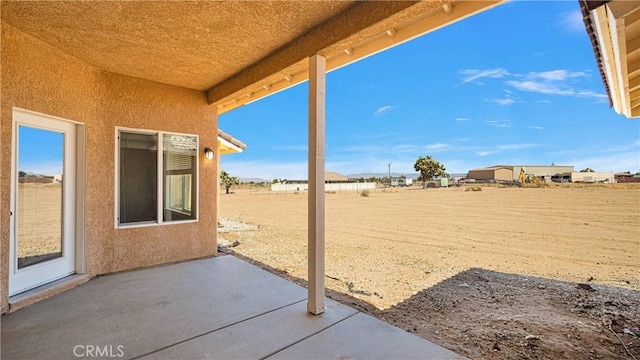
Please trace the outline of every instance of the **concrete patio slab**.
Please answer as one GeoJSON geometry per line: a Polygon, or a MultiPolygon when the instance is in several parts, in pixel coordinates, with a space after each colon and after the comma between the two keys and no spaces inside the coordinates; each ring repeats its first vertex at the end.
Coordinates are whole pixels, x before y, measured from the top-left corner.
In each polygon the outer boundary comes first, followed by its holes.
{"type": "Polygon", "coordinates": [[[140,356],[223,327],[306,299],[305,289],[231,256],[216,257],[94,278],[85,284],[11,314],[2,317],[1,342],[2,359],[65,359],[74,358],[74,347],[80,345],[107,346],[123,345],[126,359],[140,356]]]}
{"type": "Polygon", "coordinates": [[[207,359],[211,358],[228,359],[262,359],[317,333],[359,312],[355,310],[331,300],[327,299],[326,312],[318,316],[314,316],[308,313],[306,307],[306,300],[202,336],[141,358],[145,360],[158,359],[207,359]]]}
{"type": "Polygon", "coordinates": [[[268,359],[443,359],[466,359],[461,356],[444,348],[402,330],[363,313],[359,313],[313,336],[269,357],[268,359]]]}
{"type": "Polygon", "coordinates": [[[200,359],[299,358],[311,359],[326,358],[420,358],[455,359],[460,357],[445,349],[339,303],[326,299],[326,312],[318,316],[309,315],[306,310],[307,290],[230,255],[99,277],[61,294],[1,317],[1,355],[3,359],[63,359],[86,358],[200,359]]]}

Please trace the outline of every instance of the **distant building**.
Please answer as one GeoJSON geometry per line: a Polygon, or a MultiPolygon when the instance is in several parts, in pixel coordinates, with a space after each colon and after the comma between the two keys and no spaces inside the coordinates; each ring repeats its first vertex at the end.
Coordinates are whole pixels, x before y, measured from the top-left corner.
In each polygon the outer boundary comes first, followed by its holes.
{"type": "Polygon", "coordinates": [[[570,176],[570,182],[579,183],[594,183],[599,182],[614,183],[614,173],[610,172],[570,172],[568,173],[563,173],[564,177],[570,176]]]}
{"type": "Polygon", "coordinates": [[[639,183],[640,181],[640,174],[621,173],[617,173],[614,175],[616,183],[639,183]]]}
{"type": "Polygon", "coordinates": [[[574,166],[563,166],[551,165],[547,166],[541,165],[496,165],[491,167],[472,169],[467,175],[467,179],[483,180],[506,181],[510,181],[517,180],[520,174],[521,169],[524,169],[525,174],[546,179],[550,179],[552,175],[574,172],[574,166]]]}
{"type": "Polygon", "coordinates": [[[520,173],[521,168],[524,168],[526,175],[530,175],[538,177],[542,177],[548,181],[553,175],[573,172],[575,171],[574,166],[552,165],[547,166],[533,165],[522,165],[520,166],[513,166],[514,180],[517,180],[520,173]]]}
{"type": "Polygon", "coordinates": [[[348,177],[335,172],[325,172],[325,183],[338,183],[349,182],[351,181],[348,177]]]}
{"type": "MultiPolygon", "coordinates": [[[[376,183],[372,182],[358,182],[345,176],[335,172],[325,172],[325,191],[351,191],[372,190],[376,188],[376,183]]],[[[271,184],[271,192],[303,192],[308,191],[308,180],[290,180],[288,179],[282,183],[277,183],[271,184]]]]}
{"type": "Polygon", "coordinates": [[[495,166],[491,167],[474,169],[470,170],[467,176],[467,179],[484,180],[509,181],[512,181],[514,178],[514,174],[513,167],[509,166],[495,166]]]}

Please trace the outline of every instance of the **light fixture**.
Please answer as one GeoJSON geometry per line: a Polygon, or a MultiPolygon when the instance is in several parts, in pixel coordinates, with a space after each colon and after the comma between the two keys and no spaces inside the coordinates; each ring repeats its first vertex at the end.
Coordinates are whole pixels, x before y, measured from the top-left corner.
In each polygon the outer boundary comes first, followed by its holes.
{"type": "Polygon", "coordinates": [[[213,159],[214,157],[214,152],[211,148],[207,147],[204,150],[205,158],[209,160],[213,159]]]}

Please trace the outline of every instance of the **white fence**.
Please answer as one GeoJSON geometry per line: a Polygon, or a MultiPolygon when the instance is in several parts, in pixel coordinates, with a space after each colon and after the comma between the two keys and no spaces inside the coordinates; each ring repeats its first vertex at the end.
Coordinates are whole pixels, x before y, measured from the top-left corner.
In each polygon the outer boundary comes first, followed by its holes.
{"type": "MultiPolygon", "coordinates": [[[[325,183],[325,192],[347,192],[354,191],[358,192],[366,189],[370,190],[374,190],[376,187],[376,183],[372,182],[367,182],[363,183],[325,183]]],[[[308,191],[308,184],[287,184],[278,183],[274,184],[271,184],[271,192],[303,192],[308,191]]]]}

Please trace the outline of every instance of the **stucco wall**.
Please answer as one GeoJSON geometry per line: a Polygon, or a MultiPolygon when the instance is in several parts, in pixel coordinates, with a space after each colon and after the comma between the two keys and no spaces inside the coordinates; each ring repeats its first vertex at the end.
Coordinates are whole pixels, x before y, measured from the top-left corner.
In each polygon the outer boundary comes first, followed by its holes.
{"type": "MultiPolygon", "coordinates": [[[[116,126],[196,134],[200,136],[200,148],[216,146],[217,132],[217,116],[215,107],[208,105],[206,93],[152,82],[102,71],[78,59],[53,48],[3,22],[2,27],[1,79],[1,97],[0,153],[2,157],[0,168],[0,208],[6,213],[10,207],[10,166],[12,115],[12,106],[80,122],[86,125],[87,138],[86,165],[86,269],[88,274],[95,275],[211,255],[216,253],[216,234],[217,160],[205,160],[200,149],[199,184],[199,222],[130,229],[114,229],[115,133],[116,126]]],[[[2,313],[8,309],[9,216],[2,216],[0,226],[0,282],[2,313]]]]}

